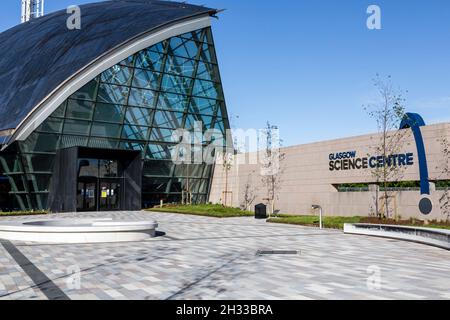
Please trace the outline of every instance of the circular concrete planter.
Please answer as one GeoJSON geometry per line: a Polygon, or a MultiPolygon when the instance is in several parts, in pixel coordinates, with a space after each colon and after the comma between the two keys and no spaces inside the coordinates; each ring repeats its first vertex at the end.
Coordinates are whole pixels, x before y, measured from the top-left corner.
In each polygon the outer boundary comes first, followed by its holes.
{"type": "Polygon", "coordinates": [[[127,242],[142,241],[155,237],[158,224],[154,221],[114,221],[111,219],[58,219],[50,220],[33,220],[27,221],[5,222],[0,222],[0,239],[18,241],[48,243],[66,243],[70,244],[83,243],[127,242]]]}
{"type": "Polygon", "coordinates": [[[442,229],[437,229],[417,227],[413,227],[393,225],[363,224],[344,224],[344,233],[348,234],[370,236],[388,238],[413,242],[424,244],[450,250],[450,230],[442,229]]]}

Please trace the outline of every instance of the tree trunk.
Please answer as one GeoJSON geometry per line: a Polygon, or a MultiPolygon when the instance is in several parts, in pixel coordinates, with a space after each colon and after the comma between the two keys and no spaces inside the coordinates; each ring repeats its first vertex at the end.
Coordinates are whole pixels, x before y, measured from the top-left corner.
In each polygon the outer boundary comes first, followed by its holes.
{"type": "Polygon", "coordinates": [[[381,213],[379,209],[379,185],[377,185],[376,192],[376,199],[375,203],[376,209],[376,214],[380,219],[381,217],[381,213]]]}
{"type": "Polygon", "coordinates": [[[225,193],[224,206],[227,207],[227,203],[228,189],[228,171],[226,167],[226,172],[225,187],[225,193]]]}

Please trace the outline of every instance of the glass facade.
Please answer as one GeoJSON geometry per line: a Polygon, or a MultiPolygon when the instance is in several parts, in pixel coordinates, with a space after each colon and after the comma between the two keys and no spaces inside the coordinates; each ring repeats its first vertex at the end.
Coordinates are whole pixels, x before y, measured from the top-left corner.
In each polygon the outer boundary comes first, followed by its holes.
{"type": "MultiPolygon", "coordinates": [[[[102,73],[70,97],[24,141],[14,142],[0,157],[0,161],[5,175],[9,178],[12,194],[19,209],[46,209],[55,158],[57,150],[76,146],[103,149],[133,150],[142,152],[143,164],[142,198],[144,207],[156,204],[163,200],[167,202],[181,202],[183,192],[191,192],[194,204],[207,201],[213,164],[200,163],[194,164],[173,162],[173,153],[177,152],[176,129],[194,130],[201,121],[201,132],[213,129],[219,133],[224,142],[229,126],[211,30],[207,28],[168,39],[137,53],[102,73]]],[[[203,138],[194,140],[195,148],[207,149],[212,141],[203,138]]]]}

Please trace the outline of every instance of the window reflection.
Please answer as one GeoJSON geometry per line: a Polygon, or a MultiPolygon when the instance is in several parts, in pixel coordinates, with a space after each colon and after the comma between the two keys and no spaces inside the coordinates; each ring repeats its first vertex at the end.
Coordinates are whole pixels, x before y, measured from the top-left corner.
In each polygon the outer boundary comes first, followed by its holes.
{"type": "MultiPolygon", "coordinates": [[[[144,206],[157,200],[178,201],[188,187],[194,199],[205,199],[212,170],[203,170],[206,165],[191,166],[188,178],[184,169],[174,165],[171,161],[177,142],[173,137],[175,130],[181,128],[192,130],[198,121],[202,122],[204,131],[213,127],[224,135],[228,123],[218,68],[213,45],[211,30],[207,28],[180,35],[154,45],[131,56],[105,71],[73,94],[55,110],[51,116],[24,141],[19,143],[17,165],[10,168],[12,180],[16,182],[16,187],[11,191],[21,203],[21,209],[45,209],[57,149],[78,146],[103,149],[117,149],[141,151],[145,164],[143,176],[147,178],[143,188],[144,206]]],[[[121,175],[120,167],[116,161],[92,159],[82,159],[79,163],[79,177],[117,177],[121,175]]],[[[195,136],[200,151],[212,141],[195,136]]]]}
{"type": "Polygon", "coordinates": [[[90,159],[78,159],[78,166],[79,170],[78,177],[82,177],[84,178],[88,177],[93,178],[118,178],[122,177],[122,173],[119,167],[119,162],[116,160],[91,159],[90,159]]]}

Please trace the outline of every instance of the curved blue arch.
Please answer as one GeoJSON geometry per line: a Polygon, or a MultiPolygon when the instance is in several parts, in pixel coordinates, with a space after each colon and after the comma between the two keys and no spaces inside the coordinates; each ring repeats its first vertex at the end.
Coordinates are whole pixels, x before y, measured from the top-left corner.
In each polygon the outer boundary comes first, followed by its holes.
{"type": "Polygon", "coordinates": [[[406,129],[411,128],[413,132],[417,148],[419,164],[420,177],[421,195],[430,195],[430,188],[428,172],[428,167],[426,153],[422,133],[420,128],[426,125],[423,119],[419,114],[413,113],[406,113],[400,125],[400,129],[406,129]]]}

